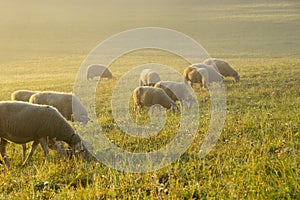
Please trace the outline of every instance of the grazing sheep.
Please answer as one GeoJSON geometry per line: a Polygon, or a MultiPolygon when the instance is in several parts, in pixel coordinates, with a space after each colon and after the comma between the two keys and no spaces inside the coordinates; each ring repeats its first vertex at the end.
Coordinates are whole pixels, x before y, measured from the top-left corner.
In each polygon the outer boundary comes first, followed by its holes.
{"type": "Polygon", "coordinates": [[[37,91],[23,90],[16,90],[18,91],[14,91],[11,95],[11,100],[16,101],[22,101],[29,102],[30,97],[34,94],[38,92],[37,91]]]}
{"type": "MultiPolygon", "coordinates": [[[[16,101],[20,101],[29,102],[30,97],[34,94],[38,93],[38,91],[22,90],[17,90],[11,94],[11,100],[16,101]]],[[[64,148],[63,147],[62,149],[63,145],[61,141],[55,141],[51,139],[47,138],[48,140],[48,147],[52,149],[56,150],[61,154],[66,155],[66,152],[64,148]]],[[[23,161],[25,161],[26,157],[26,151],[27,149],[26,144],[22,144],[23,154],[22,152],[23,157],[23,161]]]]}
{"type": "Polygon", "coordinates": [[[207,80],[205,80],[205,85],[207,88],[207,85],[212,83],[214,82],[219,83],[223,82],[223,78],[222,76],[213,66],[200,63],[196,64],[193,64],[192,67],[200,69],[198,68],[201,68],[206,69],[207,73],[207,80]]]}
{"type": "Polygon", "coordinates": [[[203,62],[208,65],[211,65],[218,69],[219,73],[223,75],[225,77],[232,77],[234,78],[236,82],[238,82],[240,81],[240,77],[237,71],[233,69],[233,67],[227,62],[223,60],[212,58],[204,60],[206,61],[203,62]]]}
{"type": "Polygon", "coordinates": [[[33,95],[31,97],[29,101],[30,103],[39,104],[50,105],[58,109],[61,114],[68,120],[81,122],[85,124],[88,122],[88,115],[87,111],[76,96],[74,94],[68,93],[54,92],[50,92],[46,91],[48,92],[40,92],[33,95]]]}
{"type": "Polygon", "coordinates": [[[6,150],[7,140],[15,143],[22,144],[33,141],[32,147],[30,152],[23,165],[27,164],[30,160],[33,154],[39,143],[40,143],[44,151],[46,161],[48,157],[47,137],[52,138],[56,138],[57,140],[66,142],[73,150],[82,141],[78,134],[75,133],[72,127],[66,120],[58,111],[57,109],[51,106],[41,105],[36,105],[25,102],[9,101],[2,101],[0,104],[0,139],[1,137],[0,149],[1,155],[8,167],[9,166],[9,162],[6,156],[6,150]]]}
{"type": "Polygon", "coordinates": [[[139,86],[153,86],[158,82],[161,80],[159,74],[153,70],[151,69],[145,69],[141,72],[139,80],[139,86]]]}
{"type": "Polygon", "coordinates": [[[145,106],[149,107],[153,105],[160,105],[175,112],[179,109],[178,108],[176,104],[166,93],[163,89],[159,88],[155,88],[147,86],[140,86],[135,89],[133,93],[134,109],[136,111],[145,106]]]}
{"type": "Polygon", "coordinates": [[[90,80],[94,78],[94,77],[107,78],[112,78],[112,74],[110,70],[106,67],[98,64],[93,64],[89,66],[88,65],[87,72],[87,80],[90,80]]]}
{"type": "Polygon", "coordinates": [[[183,72],[183,76],[186,82],[190,81],[190,84],[193,89],[194,83],[200,83],[200,87],[203,87],[203,82],[201,74],[197,71],[197,69],[191,66],[189,66],[185,68],[183,72]]]}
{"type": "MultiPolygon", "coordinates": [[[[17,90],[11,94],[11,100],[20,101],[24,101],[29,102],[30,97],[34,94],[39,93],[39,91],[21,90],[17,90]]],[[[48,138],[48,147],[59,152],[61,154],[66,155],[66,152],[61,141],[53,141],[53,140],[48,138]]],[[[23,161],[25,160],[26,156],[26,151],[27,149],[26,144],[22,144],[23,151],[22,156],[23,154],[23,161]]]]}
{"type": "MultiPolygon", "coordinates": [[[[29,102],[30,97],[34,94],[38,93],[38,91],[22,90],[17,90],[11,94],[11,100],[16,101],[22,101],[29,102]]],[[[49,143],[48,142],[48,147],[52,149],[56,150],[61,154],[65,155],[66,153],[65,149],[61,147],[63,146],[63,145],[61,141],[54,141],[51,139],[47,138],[49,143]]],[[[25,160],[26,156],[26,151],[27,149],[26,144],[22,144],[23,152],[23,161],[25,160]]]]}
{"type": "Polygon", "coordinates": [[[186,102],[188,103],[188,108],[192,106],[192,105],[195,100],[191,93],[190,92],[186,84],[184,83],[169,81],[160,81],[153,86],[156,88],[160,88],[164,90],[167,94],[174,102],[179,101],[180,101],[181,106],[183,107],[183,103],[186,102]]]}

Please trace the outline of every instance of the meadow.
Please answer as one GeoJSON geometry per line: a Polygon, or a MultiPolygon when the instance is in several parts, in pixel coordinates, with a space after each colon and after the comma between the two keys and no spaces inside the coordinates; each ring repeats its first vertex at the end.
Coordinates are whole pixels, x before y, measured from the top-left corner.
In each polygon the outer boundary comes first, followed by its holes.
{"type": "MultiPolygon", "coordinates": [[[[80,1],[73,4],[67,1],[62,6],[69,6],[66,12],[51,2],[47,8],[42,3],[34,4],[33,1],[15,9],[21,13],[18,17],[0,7],[6,17],[0,19],[1,26],[5,28],[0,34],[1,45],[0,74],[0,100],[10,100],[10,93],[18,89],[63,91],[71,92],[79,68],[89,51],[101,41],[110,35],[126,29],[141,26],[159,26],[176,29],[194,38],[205,47],[211,56],[226,59],[240,74],[241,82],[235,83],[229,78],[225,78],[227,101],[226,120],[217,144],[204,158],[200,159],[198,153],[210,123],[210,99],[208,91],[195,88],[200,110],[199,124],[195,139],[184,154],[169,166],[152,172],[140,173],[121,172],[94,160],[86,161],[77,158],[67,159],[56,155],[54,151],[50,151],[50,160],[45,165],[43,151],[39,146],[29,165],[21,168],[21,145],[10,143],[7,148],[7,153],[11,162],[11,169],[0,164],[0,199],[298,199],[300,195],[299,147],[300,135],[299,129],[300,123],[299,113],[300,109],[300,59],[299,55],[300,37],[300,4],[296,1],[231,1],[226,2],[215,0],[213,1],[187,1],[186,5],[175,0],[168,10],[169,1],[141,4],[135,2],[133,7],[116,7],[115,1],[103,3],[102,12],[95,12],[99,2],[89,2],[90,5],[80,1]],[[118,14],[111,16],[109,10],[117,9],[118,14]],[[91,19],[84,14],[92,12],[91,19]],[[28,20],[24,28],[20,24],[28,20]],[[94,25],[98,23],[107,29],[94,25]],[[138,13],[142,18],[135,18],[138,13]],[[154,16],[161,16],[156,21],[154,16]]],[[[125,56],[113,63],[112,69],[121,68],[114,72],[115,78],[110,80],[105,79],[97,89],[95,101],[97,118],[102,130],[112,143],[131,152],[150,152],[165,146],[175,136],[180,113],[174,114],[167,111],[167,121],[163,130],[156,135],[144,139],[131,137],[120,130],[113,117],[111,105],[112,91],[119,78],[134,65],[146,62],[166,63],[181,74],[187,63],[168,54],[158,54],[145,52],[125,56]]],[[[137,116],[130,109],[130,116],[142,124],[147,124],[149,120],[146,108],[141,116],[137,116]]],[[[21,2],[13,1],[0,3],[12,9],[21,2]]]]}

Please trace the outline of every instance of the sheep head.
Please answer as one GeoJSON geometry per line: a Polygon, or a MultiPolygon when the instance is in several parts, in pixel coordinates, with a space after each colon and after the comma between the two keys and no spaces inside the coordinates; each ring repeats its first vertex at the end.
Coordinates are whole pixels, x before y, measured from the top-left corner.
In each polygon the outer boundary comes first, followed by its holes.
{"type": "Polygon", "coordinates": [[[236,82],[240,82],[240,76],[238,74],[234,76],[234,78],[236,82]]]}
{"type": "Polygon", "coordinates": [[[74,133],[73,133],[69,140],[68,144],[71,149],[73,154],[77,152],[81,152],[83,148],[82,147],[81,143],[81,139],[79,135],[74,133]]]}
{"type": "Polygon", "coordinates": [[[177,104],[172,102],[171,107],[171,112],[173,113],[177,113],[179,109],[177,105],[175,105],[177,104]]]}

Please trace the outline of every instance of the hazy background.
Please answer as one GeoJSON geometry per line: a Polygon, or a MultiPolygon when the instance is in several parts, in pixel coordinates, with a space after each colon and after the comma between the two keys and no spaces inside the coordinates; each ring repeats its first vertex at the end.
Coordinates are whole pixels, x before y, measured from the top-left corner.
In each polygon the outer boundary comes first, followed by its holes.
{"type": "Polygon", "coordinates": [[[114,0],[110,1],[96,0],[47,0],[43,1],[33,0],[22,1],[18,0],[7,1],[0,0],[0,63],[9,62],[15,60],[46,56],[81,55],[86,55],[101,41],[112,35],[129,29],[147,26],[154,26],[170,28],[187,34],[203,45],[212,56],[227,57],[240,57],[244,56],[253,57],[299,56],[300,50],[300,4],[298,0],[287,0],[283,1],[271,0],[260,1],[256,0],[163,0],[114,0]]]}

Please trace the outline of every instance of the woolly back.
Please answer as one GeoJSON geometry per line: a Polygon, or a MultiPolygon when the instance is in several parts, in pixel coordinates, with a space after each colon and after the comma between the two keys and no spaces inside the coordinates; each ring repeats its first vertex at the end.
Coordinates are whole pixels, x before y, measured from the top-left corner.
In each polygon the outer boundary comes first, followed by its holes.
{"type": "Polygon", "coordinates": [[[87,79],[92,78],[98,76],[108,78],[112,78],[112,74],[110,70],[106,67],[98,64],[93,64],[89,66],[88,65],[87,74],[87,79]]]}
{"type": "Polygon", "coordinates": [[[24,90],[18,90],[14,92],[11,95],[11,100],[19,101],[23,101],[28,102],[30,98],[33,94],[37,93],[36,91],[24,90]]]}
{"type": "Polygon", "coordinates": [[[149,72],[148,76],[149,80],[148,81],[149,85],[153,85],[161,80],[159,74],[157,72],[153,71],[152,71],[150,72],[149,72]]]}
{"type": "Polygon", "coordinates": [[[222,76],[213,66],[200,63],[196,64],[193,64],[194,67],[199,68],[203,68],[207,70],[207,74],[208,74],[206,82],[208,83],[215,82],[222,82],[223,80],[222,76]]]}
{"type": "Polygon", "coordinates": [[[168,108],[168,109],[172,107],[172,106],[176,106],[175,102],[173,101],[163,89],[159,88],[153,88],[152,91],[152,93],[155,99],[156,100],[160,103],[159,104],[166,108],[168,108]]]}

